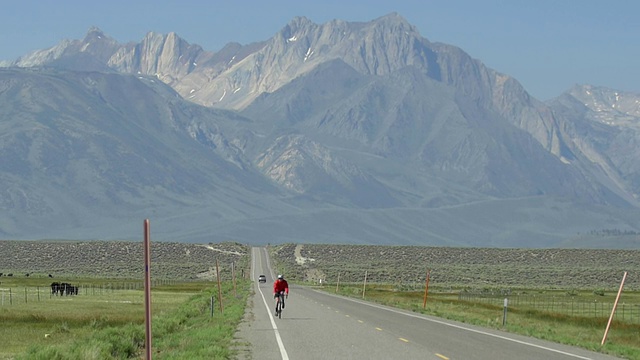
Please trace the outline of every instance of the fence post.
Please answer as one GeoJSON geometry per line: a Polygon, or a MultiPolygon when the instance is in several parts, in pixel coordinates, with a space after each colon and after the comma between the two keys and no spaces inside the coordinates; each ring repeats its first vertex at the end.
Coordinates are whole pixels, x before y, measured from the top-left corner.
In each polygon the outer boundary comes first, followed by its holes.
{"type": "Polygon", "coordinates": [[[602,340],[601,345],[604,345],[605,342],[607,337],[607,334],[609,330],[613,317],[615,313],[616,307],[623,289],[624,283],[628,272],[624,272],[623,278],[621,282],[619,290],[615,301],[613,305],[611,314],[602,340]]]}
{"type": "Polygon", "coordinates": [[[504,298],[503,311],[503,328],[506,324],[507,316],[508,298],[504,298]]]}
{"type": "Polygon", "coordinates": [[[362,297],[364,300],[365,296],[366,287],[367,277],[368,272],[366,269],[365,274],[363,288],[363,293],[362,297]]]}
{"type": "Polygon", "coordinates": [[[426,307],[427,298],[428,294],[428,289],[430,274],[430,270],[427,270],[425,284],[425,290],[423,302],[423,309],[427,308],[426,307]]]}

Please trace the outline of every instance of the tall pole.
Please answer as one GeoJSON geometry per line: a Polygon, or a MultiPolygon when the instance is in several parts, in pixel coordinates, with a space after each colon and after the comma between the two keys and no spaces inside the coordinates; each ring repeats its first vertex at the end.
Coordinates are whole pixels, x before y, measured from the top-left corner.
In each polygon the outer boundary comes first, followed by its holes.
{"type": "Polygon", "coordinates": [[[152,345],[151,318],[151,314],[150,271],[150,226],[149,219],[144,219],[144,252],[145,274],[144,282],[145,286],[145,342],[146,360],[152,360],[152,353],[151,349],[152,345]]]}
{"type": "Polygon", "coordinates": [[[219,266],[217,258],[216,261],[216,271],[218,287],[219,295],[220,311],[222,315],[223,312],[222,293],[221,288],[221,282],[219,272],[219,266]]]}
{"type": "Polygon", "coordinates": [[[612,310],[603,338],[601,344],[603,346],[606,341],[607,335],[613,318],[615,313],[616,308],[623,289],[624,283],[628,272],[624,272],[623,278],[621,282],[619,290],[615,301],[612,310]]]}
{"type": "Polygon", "coordinates": [[[233,261],[232,264],[232,277],[233,281],[234,297],[237,297],[236,281],[235,270],[235,265],[233,261]]]}

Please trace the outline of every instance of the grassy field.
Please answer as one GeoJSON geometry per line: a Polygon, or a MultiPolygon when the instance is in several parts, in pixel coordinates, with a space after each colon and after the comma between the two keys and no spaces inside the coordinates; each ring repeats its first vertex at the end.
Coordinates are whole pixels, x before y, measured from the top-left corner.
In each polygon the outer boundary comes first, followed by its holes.
{"type": "MultiPolygon", "coordinates": [[[[144,352],[144,292],[140,290],[114,290],[100,295],[85,295],[56,297],[38,302],[20,302],[0,307],[0,335],[3,345],[0,349],[0,359],[118,359],[139,358],[144,352]]],[[[241,321],[250,287],[250,280],[239,279],[234,287],[232,282],[226,281],[222,283],[223,303],[223,314],[220,308],[217,287],[213,282],[186,282],[152,288],[153,344],[154,358],[227,359],[232,357],[232,341],[237,325],[241,321]],[[213,316],[211,316],[211,300],[214,296],[213,316]]]]}
{"type": "MultiPolygon", "coordinates": [[[[0,325],[0,359],[127,359],[143,357],[145,340],[144,321],[145,315],[142,264],[142,245],[138,243],[116,242],[36,242],[0,241],[0,250],[4,255],[0,260],[0,325]],[[50,285],[53,281],[66,282],[79,286],[79,295],[52,296],[50,285]],[[72,261],[60,264],[61,253],[72,261]]],[[[252,282],[248,278],[249,248],[235,243],[209,244],[190,244],[152,243],[152,348],[155,359],[233,359],[233,339],[237,326],[242,319],[252,282]],[[221,310],[216,279],[216,264],[222,281],[222,308],[221,310]],[[211,316],[211,298],[216,302],[211,316]],[[231,281],[235,272],[236,282],[231,281]]]]}

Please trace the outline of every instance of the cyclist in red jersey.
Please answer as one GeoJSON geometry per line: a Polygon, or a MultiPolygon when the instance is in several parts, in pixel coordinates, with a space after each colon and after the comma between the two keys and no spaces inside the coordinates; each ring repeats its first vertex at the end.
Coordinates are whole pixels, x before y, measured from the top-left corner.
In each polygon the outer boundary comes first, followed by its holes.
{"type": "MultiPolygon", "coordinates": [[[[278,275],[276,280],[273,285],[274,299],[279,298],[277,297],[283,293],[288,299],[288,294],[289,290],[287,281],[284,279],[282,275],[278,275]]],[[[284,297],[281,299],[282,303],[282,308],[286,307],[285,306],[284,297]]]]}

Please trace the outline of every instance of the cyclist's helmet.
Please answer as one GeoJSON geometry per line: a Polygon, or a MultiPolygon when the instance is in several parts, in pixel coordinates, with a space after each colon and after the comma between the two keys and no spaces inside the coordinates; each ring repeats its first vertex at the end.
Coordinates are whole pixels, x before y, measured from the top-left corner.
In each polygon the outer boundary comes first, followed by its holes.
{"type": "Polygon", "coordinates": [[[277,278],[279,279],[283,279],[283,276],[282,275],[278,275],[277,278]]]}

